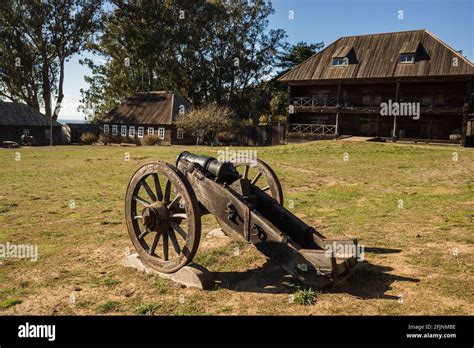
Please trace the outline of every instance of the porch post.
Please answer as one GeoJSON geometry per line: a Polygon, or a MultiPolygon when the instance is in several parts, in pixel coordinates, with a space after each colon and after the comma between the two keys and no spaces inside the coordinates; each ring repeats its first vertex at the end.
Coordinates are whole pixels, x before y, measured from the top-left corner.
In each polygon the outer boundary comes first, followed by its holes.
{"type": "Polygon", "coordinates": [[[290,114],[291,96],[291,86],[289,83],[287,89],[288,97],[288,101],[287,99],[288,106],[287,117],[285,133],[285,144],[287,143],[288,139],[288,135],[290,127],[290,114]]]}
{"type": "Polygon", "coordinates": [[[341,84],[340,80],[338,84],[337,95],[337,103],[336,108],[337,106],[336,113],[336,123],[335,136],[337,140],[337,138],[339,134],[339,118],[340,100],[341,84]]]}
{"type": "Polygon", "coordinates": [[[462,146],[466,146],[467,128],[469,109],[469,101],[471,93],[472,79],[472,78],[467,81],[466,86],[466,93],[463,108],[463,116],[462,121],[461,136],[462,136],[461,140],[461,144],[462,146]]]}
{"type": "MultiPolygon", "coordinates": [[[[397,121],[397,117],[398,116],[394,115],[393,130],[392,134],[392,138],[397,138],[396,131],[397,121]]],[[[395,102],[399,103],[398,102],[399,96],[399,92],[400,82],[398,79],[396,85],[395,102]]]]}

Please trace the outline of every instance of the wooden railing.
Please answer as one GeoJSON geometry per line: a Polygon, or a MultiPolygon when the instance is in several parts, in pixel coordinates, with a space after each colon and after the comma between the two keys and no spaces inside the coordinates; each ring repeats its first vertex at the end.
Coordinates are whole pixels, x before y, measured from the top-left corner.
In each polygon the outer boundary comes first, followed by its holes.
{"type": "Polygon", "coordinates": [[[292,98],[292,105],[296,107],[307,107],[328,106],[337,106],[337,98],[329,97],[294,97],[296,98],[292,98]]]}
{"type": "MultiPolygon", "coordinates": [[[[463,107],[463,98],[458,98],[437,96],[428,98],[410,97],[400,96],[399,102],[419,102],[421,107],[463,107]]],[[[362,97],[358,96],[354,97],[351,96],[341,97],[339,102],[339,106],[344,108],[345,107],[349,108],[354,107],[380,107],[381,102],[388,102],[388,98],[383,98],[379,95],[377,96],[368,96],[362,97]]],[[[290,104],[295,107],[308,109],[314,107],[337,107],[337,98],[333,97],[295,97],[290,100],[290,104]]],[[[394,102],[396,98],[392,98],[392,102],[394,102]]]]}
{"type": "Polygon", "coordinates": [[[330,125],[310,124],[291,124],[287,127],[289,127],[289,133],[303,133],[316,134],[323,135],[327,134],[331,135],[336,133],[336,125],[330,125]]]}

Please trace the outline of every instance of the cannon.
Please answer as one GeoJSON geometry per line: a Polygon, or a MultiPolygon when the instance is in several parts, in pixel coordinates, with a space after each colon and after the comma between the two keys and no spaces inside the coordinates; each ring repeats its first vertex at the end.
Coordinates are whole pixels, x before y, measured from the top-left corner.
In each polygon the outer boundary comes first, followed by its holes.
{"type": "Polygon", "coordinates": [[[280,265],[284,270],[303,283],[314,288],[323,288],[346,277],[357,262],[357,240],[327,238],[285,208],[282,190],[279,179],[270,166],[260,159],[247,160],[242,158],[237,162],[224,162],[212,157],[196,155],[189,152],[182,152],[177,158],[175,165],[161,161],[155,161],[144,164],[133,174],[126,192],[126,224],[130,238],[143,263],[156,271],[167,273],[173,273],[190,263],[198,250],[201,234],[201,217],[206,214],[213,214],[226,235],[252,244],[263,254],[280,265]]]}

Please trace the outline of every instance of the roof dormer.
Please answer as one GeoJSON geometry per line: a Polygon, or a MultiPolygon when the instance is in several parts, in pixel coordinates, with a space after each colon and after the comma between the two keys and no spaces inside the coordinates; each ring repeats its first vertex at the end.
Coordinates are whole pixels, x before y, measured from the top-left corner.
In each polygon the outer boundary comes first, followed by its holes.
{"type": "Polygon", "coordinates": [[[355,55],[354,50],[352,46],[341,46],[336,49],[332,56],[332,65],[335,66],[346,66],[350,64],[354,64],[355,62],[355,55]]]}
{"type": "Polygon", "coordinates": [[[416,60],[418,51],[420,46],[420,42],[418,41],[406,41],[408,42],[404,42],[399,52],[399,63],[414,63],[416,60]]]}

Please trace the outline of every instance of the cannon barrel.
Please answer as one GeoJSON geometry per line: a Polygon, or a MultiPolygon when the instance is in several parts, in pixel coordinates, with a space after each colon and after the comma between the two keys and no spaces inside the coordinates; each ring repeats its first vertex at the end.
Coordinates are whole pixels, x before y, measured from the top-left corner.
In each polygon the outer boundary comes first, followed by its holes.
{"type": "Polygon", "coordinates": [[[239,174],[232,163],[220,161],[215,158],[209,156],[201,155],[196,155],[186,151],[184,151],[178,155],[177,160],[177,168],[183,172],[187,169],[180,166],[180,160],[184,159],[184,160],[198,165],[216,178],[218,182],[224,182],[231,183],[239,178],[239,174]]]}

